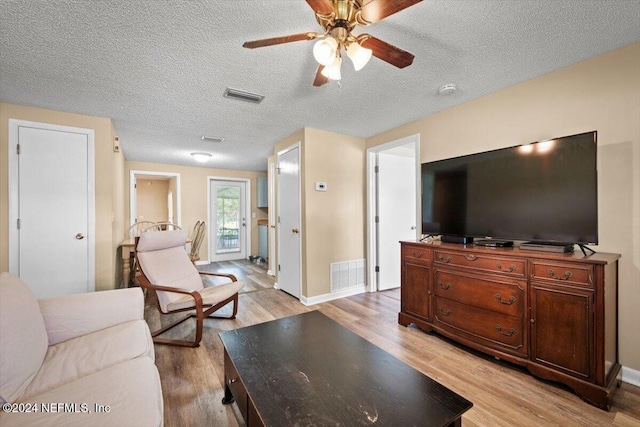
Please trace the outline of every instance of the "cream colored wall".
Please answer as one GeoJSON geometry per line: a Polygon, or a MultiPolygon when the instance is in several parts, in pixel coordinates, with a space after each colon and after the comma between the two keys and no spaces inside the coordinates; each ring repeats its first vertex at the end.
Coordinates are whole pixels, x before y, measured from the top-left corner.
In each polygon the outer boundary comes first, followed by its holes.
{"type": "Polygon", "coordinates": [[[302,156],[302,167],[305,179],[301,182],[303,191],[302,229],[303,245],[303,263],[305,267],[303,277],[303,296],[312,297],[330,293],[330,263],[348,261],[365,258],[365,139],[309,128],[305,128],[304,148],[302,156]],[[327,183],[327,192],[315,191],[315,183],[319,181],[327,183]]]}
{"type": "MultiPolygon", "coordinates": [[[[266,219],[266,214],[263,209],[256,208],[257,200],[257,177],[266,176],[266,172],[239,171],[165,164],[125,161],[125,179],[127,191],[125,197],[126,223],[130,224],[129,180],[131,170],[155,172],[179,173],[181,182],[181,227],[190,234],[197,220],[205,220],[209,229],[209,221],[207,217],[207,176],[251,179],[251,194],[252,212],[256,214],[256,218],[247,219],[250,226],[252,246],[250,254],[258,255],[258,232],[257,219],[266,219]]],[[[202,244],[200,251],[201,260],[208,260],[208,236],[206,236],[202,244]]]]}
{"type": "Polygon", "coordinates": [[[8,271],[8,226],[7,222],[8,206],[8,119],[16,119],[90,129],[95,131],[95,217],[96,229],[95,242],[96,290],[113,289],[116,285],[116,251],[120,240],[116,239],[123,231],[118,229],[122,224],[122,212],[115,200],[121,190],[118,187],[120,180],[113,175],[118,173],[122,160],[122,154],[113,152],[113,127],[110,119],[56,111],[13,104],[0,103],[0,184],[0,214],[4,219],[0,221],[0,270],[8,271]]]}
{"type": "Polygon", "coordinates": [[[640,370],[640,335],[637,330],[640,323],[640,281],[640,42],[590,59],[553,73],[528,81],[382,133],[367,140],[367,146],[371,147],[417,133],[421,134],[421,162],[429,161],[510,146],[594,130],[598,131],[599,244],[596,250],[623,254],[619,264],[619,343],[621,364],[635,370],[640,370]]]}
{"type": "Polygon", "coordinates": [[[138,221],[143,221],[164,222],[168,221],[168,207],[167,202],[169,187],[169,180],[137,179],[137,209],[138,221]]]}
{"type": "Polygon", "coordinates": [[[330,293],[330,263],[361,259],[365,258],[365,226],[364,222],[365,196],[365,139],[309,128],[304,128],[276,144],[273,150],[276,154],[298,142],[300,143],[300,158],[301,208],[302,296],[309,298],[330,293]],[[315,185],[317,181],[327,182],[327,192],[315,192],[315,185]]]}

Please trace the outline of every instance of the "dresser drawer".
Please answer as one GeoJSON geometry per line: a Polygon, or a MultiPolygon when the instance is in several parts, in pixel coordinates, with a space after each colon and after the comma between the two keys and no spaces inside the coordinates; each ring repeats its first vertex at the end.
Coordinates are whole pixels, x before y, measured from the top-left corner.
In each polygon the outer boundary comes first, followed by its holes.
{"type": "Polygon", "coordinates": [[[572,264],[566,263],[545,262],[533,260],[532,267],[531,280],[541,280],[572,285],[584,286],[589,287],[593,287],[593,265],[572,264]]]}
{"type": "Polygon", "coordinates": [[[523,323],[524,319],[499,313],[492,312],[479,308],[470,306],[444,298],[436,296],[435,303],[434,324],[465,332],[470,335],[473,340],[487,346],[488,340],[493,348],[497,345],[515,351],[526,353],[523,323]]]}
{"type": "Polygon", "coordinates": [[[414,262],[425,264],[431,262],[431,256],[432,250],[428,248],[412,245],[410,246],[403,246],[403,256],[405,260],[410,262],[414,262]]]}
{"type": "Polygon", "coordinates": [[[472,268],[483,271],[493,273],[507,274],[516,277],[525,277],[526,267],[526,260],[521,258],[496,257],[487,255],[480,255],[469,253],[458,253],[442,251],[435,251],[434,258],[434,263],[456,266],[472,268]]]}
{"type": "Polygon", "coordinates": [[[435,274],[434,291],[437,296],[492,311],[518,317],[524,317],[526,281],[519,281],[507,279],[503,280],[475,275],[460,274],[448,271],[437,270],[435,274]]]}

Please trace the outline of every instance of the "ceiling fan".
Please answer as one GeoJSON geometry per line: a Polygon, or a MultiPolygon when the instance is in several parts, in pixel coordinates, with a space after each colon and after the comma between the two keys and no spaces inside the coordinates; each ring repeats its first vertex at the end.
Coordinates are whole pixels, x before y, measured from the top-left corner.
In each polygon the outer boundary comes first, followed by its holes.
{"type": "Polygon", "coordinates": [[[355,35],[352,32],[356,26],[367,26],[422,1],[418,0],[305,0],[314,11],[318,22],[324,29],[324,33],[309,32],[245,42],[242,46],[250,49],[300,41],[319,39],[314,46],[313,53],[316,60],[319,64],[313,84],[317,87],[324,85],[330,80],[340,80],[341,76],[342,51],[346,51],[347,55],[352,61],[356,71],[364,67],[372,56],[376,57],[399,68],[404,68],[412,64],[414,55],[368,34],[355,35]]]}

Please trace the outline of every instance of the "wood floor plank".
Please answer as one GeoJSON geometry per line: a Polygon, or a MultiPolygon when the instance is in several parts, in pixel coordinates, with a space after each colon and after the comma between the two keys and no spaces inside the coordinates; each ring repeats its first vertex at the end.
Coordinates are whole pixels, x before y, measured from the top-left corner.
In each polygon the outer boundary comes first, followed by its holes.
{"type": "MultiPolygon", "coordinates": [[[[224,377],[222,344],[218,336],[220,332],[310,311],[318,310],[394,356],[473,402],[475,406],[463,415],[463,427],[560,426],[599,426],[640,427],[640,388],[625,383],[615,392],[611,412],[605,412],[585,403],[564,386],[535,378],[524,369],[471,350],[434,333],[426,333],[414,327],[403,327],[396,322],[400,304],[400,289],[372,293],[366,293],[307,307],[289,295],[273,288],[273,277],[266,275],[266,264],[254,264],[247,261],[229,261],[198,267],[203,270],[231,273],[246,284],[239,298],[239,308],[236,320],[206,319],[201,347],[193,349],[156,345],[155,352],[163,390],[166,427],[181,426],[244,426],[236,405],[226,406],[221,404],[224,377]]],[[[169,321],[158,314],[156,297],[148,292],[146,300],[145,317],[152,330],[169,321]]],[[[191,319],[171,333],[172,338],[192,336],[195,322],[191,319]]],[[[219,313],[231,313],[230,307],[219,313]]],[[[215,279],[211,284],[224,283],[215,279]]]]}

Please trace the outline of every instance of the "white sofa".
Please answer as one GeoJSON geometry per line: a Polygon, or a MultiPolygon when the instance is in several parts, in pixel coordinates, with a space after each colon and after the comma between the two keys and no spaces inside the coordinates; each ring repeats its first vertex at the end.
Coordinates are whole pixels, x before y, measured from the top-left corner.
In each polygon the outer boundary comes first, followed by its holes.
{"type": "Polygon", "coordinates": [[[144,303],[142,291],[136,288],[81,294],[37,300],[23,281],[3,271],[0,275],[0,401],[3,405],[0,420],[0,426],[161,426],[163,422],[163,401],[160,381],[154,358],[154,348],[147,324],[143,319],[144,303]]]}

